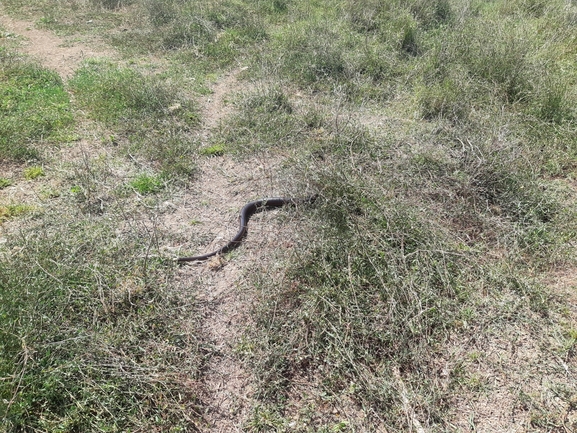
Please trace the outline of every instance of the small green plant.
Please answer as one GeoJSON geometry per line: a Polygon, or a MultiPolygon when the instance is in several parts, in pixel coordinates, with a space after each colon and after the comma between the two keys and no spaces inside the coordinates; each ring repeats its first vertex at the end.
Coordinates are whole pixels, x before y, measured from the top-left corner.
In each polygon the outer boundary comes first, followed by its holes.
{"type": "Polygon", "coordinates": [[[150,175],[145,173],[139,175],[134,179],[130,182],[130,186],[140,194],[149,194],[157,192],[164,188],[165,184],[161,176],[157,175],[150,175]]]}
{"type": "Polygon", "coordinates": [[[208,156],[221,156],[225,154],[226,148],[224,144],[216,144],[214,145],[202,148],[200,150],[201,155],[208,156]]]}
{"type": "Polygon", "coordinates": [[[12,218],[16,217],[29,212],[33,210],[33,207],[28,205],[22,204],[12,204],[8,205],[0,205],[0,223],[12,218]]]}
{"type": "Polygon", "coordinates": [[[13,184],[12,180],[6,178],[0,177],[0,189],[2,189],[12,185],[13,184]]]}
{"type": "Polygon", "coordinates": [[[33,166],[25,169],[24,172],[25,179],[30,180],[32,180],[45,175],[45,173],[43,167],[37,166],[33,166]]]}

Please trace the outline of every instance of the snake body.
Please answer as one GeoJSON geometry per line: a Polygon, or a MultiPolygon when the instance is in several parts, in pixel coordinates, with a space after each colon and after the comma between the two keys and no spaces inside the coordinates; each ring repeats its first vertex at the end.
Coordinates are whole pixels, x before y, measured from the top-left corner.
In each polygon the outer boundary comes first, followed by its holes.
{"type": "Polygon", "coordinates": [[[249,202],[241,209],[239,219],[239,229],[232,240],[218,250],[205,254],[196,256],[176,258],[176,261],[181,263],[195,261],[204,261],[216,255],[223,254],[239,246],[247,232],[248,223],[251,216],[260,211],[282,207],[288,205],[295,206],[302,203],[313,203],[316,199],[318,195],[314,195],[304,198],[296,198],[280,197],[266,198],[249,202]]]}

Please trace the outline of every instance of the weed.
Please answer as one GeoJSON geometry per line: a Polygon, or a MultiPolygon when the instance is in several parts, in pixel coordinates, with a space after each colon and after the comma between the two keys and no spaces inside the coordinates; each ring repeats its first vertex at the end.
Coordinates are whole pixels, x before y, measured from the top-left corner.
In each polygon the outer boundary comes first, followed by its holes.
{"type": "Polygon", "coordinates": [[[226,148],[225,145],[221,144],[216,144],[211,146],[210,146],[200,149],[200,151],[201,155],[208,156],[221,156],[226,152],[226,148]]]}
{"type": "Polygon", "coordinates": [[[40,189],[39,194],[40,192],[40,197],[44,199],[53,199],[61,196],[61,191],[57,189],[49,186],[45,186],[40,189]]]}
{"type": "Polygon", "coordinates": [[[0,223],[4,222],[9,219],[31,212],[34,208],[31,206],[23,204],[11,204],[9,205],[0,205],[0,223]]]}
{"type": "Polygon", "coordinates": [[[419,37],[417,28],[409,20],[404,26],[400,42],[400,49],[404,52],[408,54],[413,56],[418,55],[420,51],[418,39],[419,37]]]}
{"type": "Polygon", "coordinates": [[[29,167],[24,170],[24,175],[25,179],[30,180],[32,180],[45,175],[45,173],[43,167],[37,166],[31,166],[33,167],[29,167]]]}
{"type": "Polygon", "coordinates": [[[130,182],[130,186],[137,192],[141,194],[148,194],[157,192],[162,189],[165,185],[161,177],[156,175],[149,175],[144,173],[137,176],[130,182]]]}
{"type": "Polygon", "coordinates": [[[5,178],[1,177],[0,178],[0,189],[3,189],[7,187],[12,185],[13,183],[14,182],[10,179],[5,178]]]}

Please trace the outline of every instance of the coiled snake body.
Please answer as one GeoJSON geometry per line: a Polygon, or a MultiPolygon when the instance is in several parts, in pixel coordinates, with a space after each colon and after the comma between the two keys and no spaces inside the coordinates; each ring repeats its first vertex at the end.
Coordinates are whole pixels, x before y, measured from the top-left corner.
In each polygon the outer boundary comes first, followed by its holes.
{"type": "Polygon", "coordinates": [[[247,228],[248,222],[251,216],[258,212],[265,210],[282,207],[288,205],[294,206],[305,203],[313,203],[316,199],[318,195],[314,195],[304,198],[292,198],[282,197],[266,198],[254,201],[248,203],[241,209],[239,219],[239,230],[232,240],[218,250],[202,255],[187,257],[180,257],[175,260],[180,263],[194,261],[203,261],[208,259],[213,256],[223,254],[239,246],[247,232],[247,228]]]}

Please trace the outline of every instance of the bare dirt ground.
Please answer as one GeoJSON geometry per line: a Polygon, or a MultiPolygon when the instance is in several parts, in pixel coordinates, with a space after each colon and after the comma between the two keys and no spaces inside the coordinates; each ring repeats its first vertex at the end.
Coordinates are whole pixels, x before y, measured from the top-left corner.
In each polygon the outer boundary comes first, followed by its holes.
{"type": "MultiPolygon", "coordinates": [[[[198,287],[197,299],[202,305],[206,335],[212,343],[213,349],[204,378],[207,426],[205,431],[216,432],[229,432],[242,431],[253,403],[251,377],[244,369],[236,352],[242,341],[242,331],[249,323],[249,312],[254,302],[254,291],[244,278],[252,264],[269,260],[271,252],[280,247],[286,249],[292,247],[290,227],[294,224],[273,211],[255,215],[251,220],[247,237],[242,246],[232,254],[233,258],[227,261],[218,257],[203,263],[193,263],[183,266],[180,275],[181,282],[186,286],[198,287]]],[[[200,161],[201,177],[182,198],[175,211],[165,219],[164,224],[173,227],[174,231],[188,230],[190,239],[196,241],[186,247],[187,255],[200,254],[218,249],[232,238],[238,229],[238,212],[246,202],[260,198],[285,195],[287,188],[278,170],[283,158],[265,152],[242,161],[236,161],[229,155],[206,158],[200,161]],[[195,245],[200,238],[203,246],[195,245]]],[[[236,69],[216,82],[210,95],[201,100],[203,124],[200,134],[204,142],[223,118],[234,109],[226,101],[232,94],[241,91],[237,76],[241,69],[236,69]]],[[[293,211],[282,216],[291,215],[293,219],[298,217],[293,211]]]]}
{"type": "Polygon", "coordinates": [[[8,32],[11,37],[21,38],[20,50],[38,60],[46,67],[55,70],[63,79],[67,79],[78,67],[82,60],[93,57],[105,56],[109,57],[114,55],[114,51],[106,49],[101,43],[95,47],[82,44],[77,41],[73,42],[57,36],[51,32],[36,28],[32,22],[14,19],[2,13],[0,8],[0,23],[8,32]]]}

